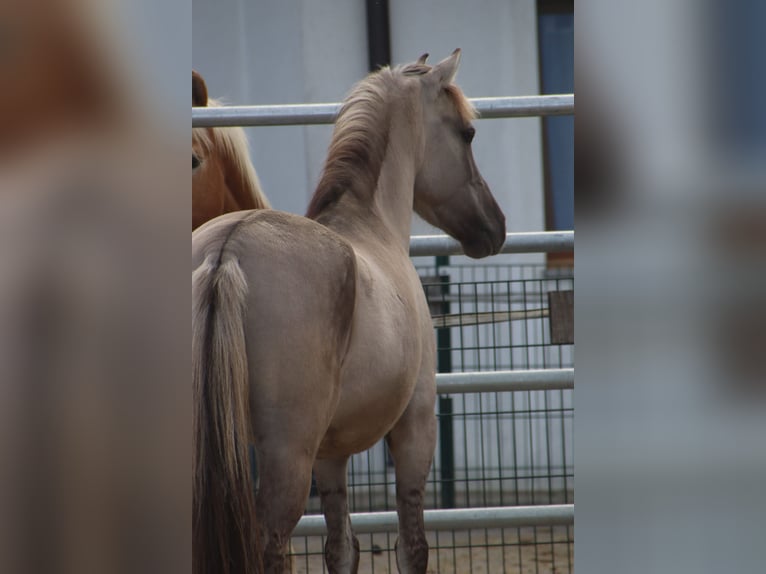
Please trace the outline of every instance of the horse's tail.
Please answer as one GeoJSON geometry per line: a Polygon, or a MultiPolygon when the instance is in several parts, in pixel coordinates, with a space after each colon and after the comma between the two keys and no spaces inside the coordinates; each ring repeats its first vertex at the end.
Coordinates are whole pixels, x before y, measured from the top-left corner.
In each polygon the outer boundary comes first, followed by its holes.
{"type": "Polygon", "coordinates": [[[248,286],[243,272],[235,256],[224,254],[222,258],[208,257],[192,274],[192,367],[194,408],[192,561],[194,574],[249,574],[263,571],[256,524],[254,486],[251,478],[248,449],[252,433],[250,423],[248,371],[245,342],[244,317],[248,286]]]}

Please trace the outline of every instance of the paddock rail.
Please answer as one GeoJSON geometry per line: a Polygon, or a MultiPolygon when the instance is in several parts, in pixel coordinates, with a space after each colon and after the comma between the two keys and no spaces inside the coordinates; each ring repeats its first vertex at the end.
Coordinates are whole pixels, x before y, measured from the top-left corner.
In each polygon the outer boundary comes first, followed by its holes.
{"type": "MultiPolygon", "coordinates": [[[[424,523],[427,531],[442,530],[461,530],[493,528],[506,528],[561,525],[574,525],[574,504],[562,505],[501,507],[429,510],[424,511],[424,523]]],[[[393,511],[386,512],[354,513],[350,514],[353,531],[357,534],[364,534],[386,532],[396,532],[398,527],[397,513],[393,511]]],[[[310,536],[323,536],[327,534],[324,515],[307,515],[302,517],[292,535],[293,537],[310,536]]]]}
{"type": "MultiPolygon", "coordinates": [[[[268,126],[333,124],[341,107],[341,103],[320,103],[314,104],[263,105],[211,107],[192,108],[192,127],[268,126]]],[[[503,97],[469,98],[479,115],[479,119],[546,116],[551,115],[568,115],[574,113],[574,94],[546,95],[503,97]]]]}
{"type": "Polygon", "coordinates": [[[574,369],[570,368],[555,369],[514,370],[458,373],[440,373],[436,375],[437,394],[450,394],[496,392],[542,391],[574,389],[574,369]]]}
{"type": "MultiPolygon", "coordinates": [[[[528,232],[508,233],[500,252],[504,254],[517,253],[561,252],[573,250],[574,246],[574,231],[550,231],[546,232],[528,232]]],[[[421,256],[435,256],[458,255],[464,254],[462,248],[458,241],[446,235],[422,235],[410,237],[410,256],[414,257],[421,256]]]]}

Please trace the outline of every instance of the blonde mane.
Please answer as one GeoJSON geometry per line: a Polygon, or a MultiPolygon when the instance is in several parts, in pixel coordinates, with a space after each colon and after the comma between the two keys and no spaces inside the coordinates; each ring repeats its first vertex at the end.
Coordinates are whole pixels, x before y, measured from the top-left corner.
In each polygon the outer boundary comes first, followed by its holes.
{"type": "MultiPolygon", "coordinates": [[[[432,68],[428,65],[417,63],[392,68],[384,67],[358,83],[345,100],[338,115],[324,168],[319,183],[306,212],[307,218],[316,219],[329,207],[335,204],[346,192],[359,193],[375,189],[388,144],[389,128],[389,116],[388,97],[400,76],[424,75],[432,68]]],[[[474,108],[456,85],[450,84],[443,89],[453,102],[461,118],[469,123],[476,115],[474,108]]]]}
{"type": "MultiPolygon", "coordinates": [[[[257,175],[250,158],[250,152],[248,140],[245,131],[240,127],[228,127],[224,128],[194,128],[192,132],[193,142],[202,148],[206,155],[218,154],[223,158],[228,159],[239,174],[242,188],[250,191],[256,209],[270,208],[270,203],[263,192],[257,175]]],[[[208,99],[208,107],[220,107],[221,103],[217,100],[208,99]]]]}

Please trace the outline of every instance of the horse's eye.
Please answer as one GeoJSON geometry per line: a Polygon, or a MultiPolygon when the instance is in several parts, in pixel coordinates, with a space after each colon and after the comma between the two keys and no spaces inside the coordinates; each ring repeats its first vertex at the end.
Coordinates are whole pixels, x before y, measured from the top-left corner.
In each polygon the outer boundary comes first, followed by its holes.
{"type": "Polygon", "coordinates": [[[465,142],[469,144],[473,141],[475,134],[475,128],[472,126],[468,127],[462,131],[462,136],[465,142]]]}
{"type": "Polygon", "coordinates": [[[198,157],[194,154],[192,156],[192,164],[193,170],[199,167],[201,163],[201,162],[198,157]]]}

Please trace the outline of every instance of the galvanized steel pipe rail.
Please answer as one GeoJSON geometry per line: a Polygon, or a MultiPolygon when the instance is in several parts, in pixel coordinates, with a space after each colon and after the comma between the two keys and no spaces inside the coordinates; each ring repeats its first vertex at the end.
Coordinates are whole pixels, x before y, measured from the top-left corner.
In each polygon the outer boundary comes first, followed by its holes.
{"type": "Polygon", "coordinates": [[[441,373],[436,375],[437,393],[442,394],[457,394],[481,392],[544,391],[574,389],[574,368],[569,368],[559,369],[517,370],[457,373],[441,373]]]}
{"type": "MultiPolygon", "coordinates": [[[[493,528],[513,528],[539,526],[566,525],[574,525],[574,505],[564,505],[527,506],[460,509],[426,510],[424,514],[425,529],[429,531],[440,530],[461,530],[493,528]]],[[[397,532],[398,522],[396,511],[369,513],[354,513],[350,515],[353,531],[358,534],[397,532]]],[[[327,531],[323,515],[304,515],[291,535],[294,537],[327,535],[327,531]]]]}
{"type": "MultiPolygon", "coordinates": [[[[334,122],[341,105],[340,103],[322,103],[320,104],[304,104],[204,107],[192,108],[192,127],[258,126],[330,124],[334,122]]],[[[568,115],[574,113],[574,94],[473,98],[469,99],[478,112],[480,119],[542,116],[553,115],[568,115]]]]}
{"type": "MultiPolygon", "coordinates": [[[[505,254],[514,253],[564,252],[574,250],[574,231],[551,231],[549,232],[536,232],[508,233],[504,244],[500,252],[505,254]]],[[[409,256],[434,256],[457,255],[463,254],[462,247],[458,241],[446,235],[426,235],[422,236],[411,236],[409,256]]]]}

